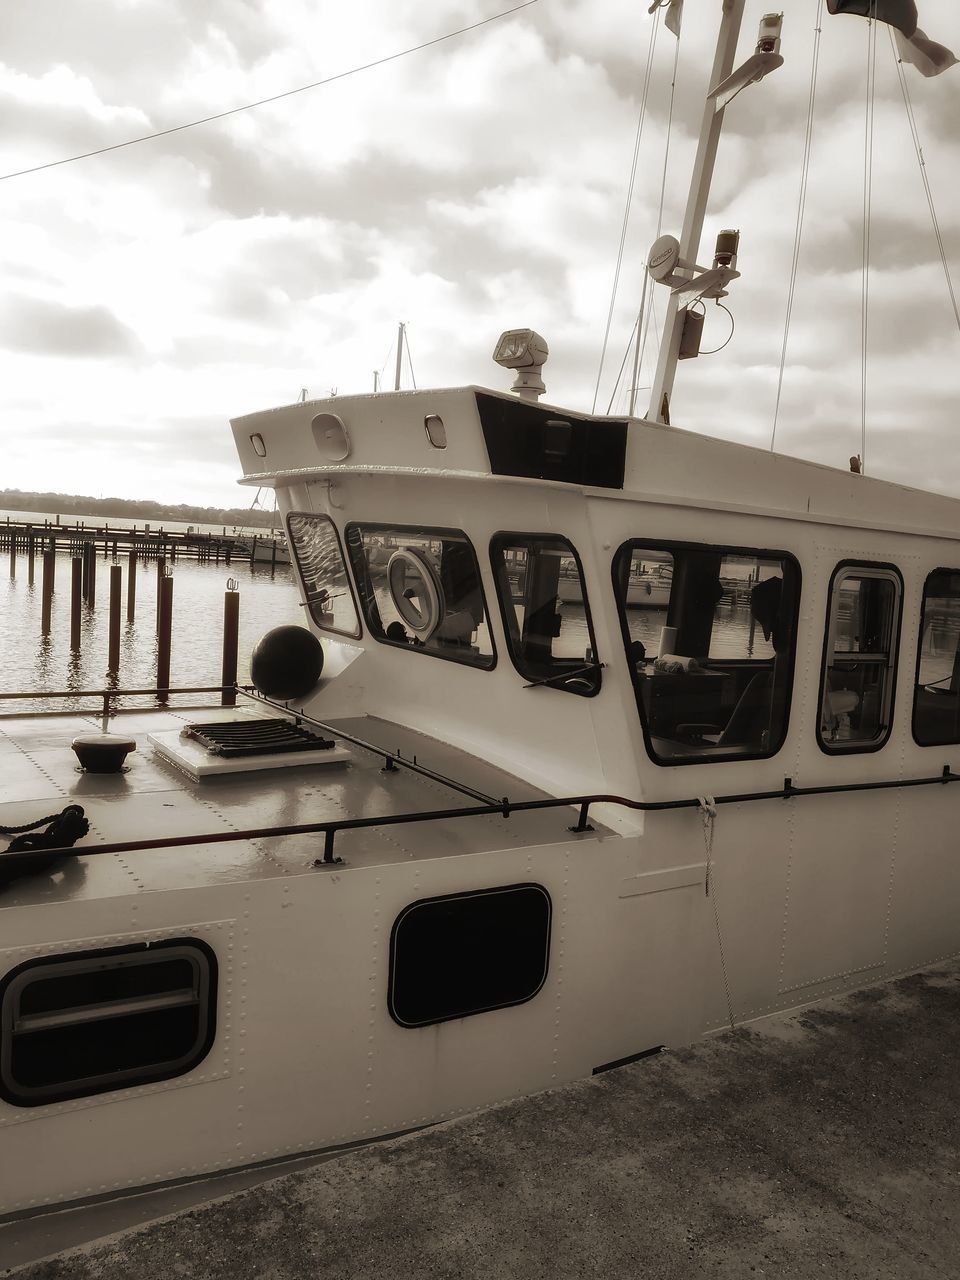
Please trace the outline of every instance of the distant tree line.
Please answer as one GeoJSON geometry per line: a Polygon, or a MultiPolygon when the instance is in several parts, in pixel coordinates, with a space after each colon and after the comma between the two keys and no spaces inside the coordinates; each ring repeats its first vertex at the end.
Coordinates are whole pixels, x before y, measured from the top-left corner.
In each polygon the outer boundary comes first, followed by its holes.
{"type": "Polygon", "coordinates": [[[255,508],[208,508],[184,504],[169,505],[151,501],[134,500],[111,497],[101,498],[45,492],[28,492],[15,489],[2,489],[0,493],[0,507],[10,510],[31,511],[48,515],[95,516],[111,517],[150,522],[174,521],[189,524],[224,525],[250,527],[281,527],[279,513],[255,508]]]}

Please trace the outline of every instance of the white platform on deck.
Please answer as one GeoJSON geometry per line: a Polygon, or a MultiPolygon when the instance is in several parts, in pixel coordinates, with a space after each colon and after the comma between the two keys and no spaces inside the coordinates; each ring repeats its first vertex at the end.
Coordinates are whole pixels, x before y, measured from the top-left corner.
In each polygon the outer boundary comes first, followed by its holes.
{"type": "Polygon", "coordinates": [[[295,761],[297,766],[342,764],[352,758],[351,751],[341,746],[312,750],[300,750],[295,753],[260,753],[253,755],[229,757],[212,753],[197,741],[182,736],[182,731],[173,730],[148,735],[148,739],[160,756],[185,772],[195,780],[226,774],[237,774],[289,768],[295,761]]]}

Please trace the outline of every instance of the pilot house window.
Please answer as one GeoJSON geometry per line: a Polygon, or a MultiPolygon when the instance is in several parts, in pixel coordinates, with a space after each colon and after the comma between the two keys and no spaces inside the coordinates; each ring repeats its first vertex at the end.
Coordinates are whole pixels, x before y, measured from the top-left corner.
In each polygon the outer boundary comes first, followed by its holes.
{"type": "Polygon", "coordinates": [[[533,683],[587,696],[599,691],[601,675],[581,567],[573,547],[560,537],[503,533],[493,539],[491,554],[510,653],[517,671],[533,683]]]}
{"type": "Polygon", "coordinates": [[[346,531],[347,549],[360,594],[362,608],[371,633],[382,642],[481,667],[493,667],[495,659],[476,555],[473,546],[461,531],[390,526],[350,524],[346,531]]]}
{"type": "Polygon", "coordinates": [[[658,763],[681,764],[707,759],[731,759],[774,755],[786,734],[793,669],[800,580],[797,562],[785,554],[701,546],[628,543],[621,547],[614,561],[614,580],[629,664],[651,757],[658,763]]]}
{"type": "Polygon", "coordinates": [[[288,518],[289,539],[303,583],[304,598],[313,620],[319,628],[353,637],[360,637],[360,625],[336,528],[327,516],[293,512],[288,518]]]}
{"type": "Polygon", "coordinates": [[[960,743],[960,570],[938,569],[927,578],[924,590],[918,660],[917,682],[913,718],[914,741],[923,746],[960,743]]]}
{"type": "Polygon", "coordinates": [[[885,743],[890,731],[902,585],[899,573],[891,567],[846,564],[837,568],[832,578],[819,717],[819,742],[829,752],[876,750],[885,743]]]}

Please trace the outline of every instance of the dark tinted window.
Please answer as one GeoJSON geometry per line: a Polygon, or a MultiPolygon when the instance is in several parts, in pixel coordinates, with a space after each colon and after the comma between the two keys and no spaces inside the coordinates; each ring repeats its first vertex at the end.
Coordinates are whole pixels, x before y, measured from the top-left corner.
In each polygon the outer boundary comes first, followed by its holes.
{"type": "Polygon", "coordinates": [[[491,552],[501,610],[512,660],[518,671],[532,682],[584,696],[598,692],[601,678],[583,574],[574,549],[564,538],[536,535],[504,534],[494,537],[491,552]]]}
{"type": "Polygon", "coordinates": [[[917,680],[913,716],[913,734],[918,745],[960,744],[960,570],[939,569],[928,577],[924,588],[918,657],[917,680]]]}
{"type": "Polygon", "coordinates": [[[550,409],[513,397],[500,397],[477,392],[477,402],[485,444],[493,473],[544,479],[598,487],[623,488],[627,426],[624,421],[594,420],[550,409]]]}
{"type": "Polygon", "coordinates": [[[0,981],[0,1096],[15,1105],[34,1106],[180,1076],[195,1067],[208,1053],[215,1033],[217,963],[211,948],[194,939],[173,941],[46,958],[20,966],[0,981]]]}
{"type": "Polygon", "coordinates": [[[620,548],[614,563],[614,582],[631,673],[651,756],[659,763],[681,764],[706,759],[732,759],[775,755],[786,735],[793,670],[800,581],[798,566],[791,556],[774,552],[675,544],[629,543],[620,548]]]}
{"type": "Polygon", "coordinates": [[[403,1027],[423,1026],[522,1003],[537,994],[546,978],[549,957],[551,902],[546,890],[538,885],[526,884],[419,901],[406,908],[395,921],[391,937],[389,992],[388,1006],[391,1016],[403,1027]]]}

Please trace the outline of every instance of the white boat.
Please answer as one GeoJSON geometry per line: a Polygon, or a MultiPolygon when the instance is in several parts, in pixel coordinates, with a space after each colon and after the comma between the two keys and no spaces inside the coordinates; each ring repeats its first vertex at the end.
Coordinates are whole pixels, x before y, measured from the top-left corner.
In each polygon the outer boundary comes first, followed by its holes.
{"type": "MultiPolygon", "coordinates": [[[[280,635],[241,711],[188,712],[133,713],[114,722],[137,742],[126,773],[77,773],[68,738],[92,724],[30,717],[0,720],[0,759],[10,761],[0,823],[21,828],[66,800],[83,804],[92,832],[75,847],[4,856],[0,900],[0,1213],[24,1213],[410,1130],[921,966],[960,950],[960,866],[955,847],[960,774],[960,502],[641,419],[583,414],[538,401],[544,346],[531,331],[512,331],[497,345],[498,362],[519,369],[515,392],[468,387],[315,400],[240,417],[232,423],[246,484],[276,489],[310,631],[280,635]],[[637,580],[662,594],[670,649],[642,640],[646,611],[631,608],[637,580]],[[575,566],[583,619],[558,606],[561,565],[575,566]],[[276,756],[235,741],[283,735],[298,749],[276,756]],[[724,582],[753,583],[739,612],[724,582]]],[[[726,2],[717,67],[730,73],[743,4],[726,2]]]]}
{"type": "Polygon", "coordinates": [[[251,564],[286,565],[291,564],[288,546],[284,535],[278,532],[268,533],[254,537],[251,542],[250,549],[251,564]]]}
{"type": "MultiPolygon", "coordinates": [[[[672,568],[660,564],[651,569],[641,565],[630,576],[624,597],[626,608],[666,609],[670,600],[672,577],[672,568]]],[[[558,586],[558,598],[564,603],[583,604],[580,576],[575,564],[562,566],[558,586]]]]}

